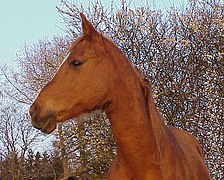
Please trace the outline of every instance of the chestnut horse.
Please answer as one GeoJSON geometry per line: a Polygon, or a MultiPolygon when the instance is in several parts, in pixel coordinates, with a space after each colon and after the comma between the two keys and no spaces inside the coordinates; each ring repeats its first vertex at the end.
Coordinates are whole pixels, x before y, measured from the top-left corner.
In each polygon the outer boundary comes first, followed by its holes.
{"type": "Polygon", "coordinates": [[[90,22],[81,14],[83,35],[76,40],[69,49],[68,54],[55,76],[40,92],[30,108],[29,112],[31,117],[33,126],[46,133],[50,133],[56,128],[56,124],[90,111],[97,109],[104,109],[110,121],[115,139],[117,150],[117,156],[109,170],[107,175],[107,179],[116,180],[175,180],[206,180],[210,179],[208,171],[203,158],[203,153],[199,144],[195,138],[187,132],[171,127],[165,125],[161,116],[155,106],[152,96],[150,84],[142,75],[133,68],[125,56],[114,43],[96,31],[90,22]]]}

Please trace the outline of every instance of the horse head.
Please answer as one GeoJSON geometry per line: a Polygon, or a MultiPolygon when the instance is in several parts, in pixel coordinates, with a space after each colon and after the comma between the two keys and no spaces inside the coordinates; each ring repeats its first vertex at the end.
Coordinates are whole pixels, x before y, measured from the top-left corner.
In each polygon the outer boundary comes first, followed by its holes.
{"type": "Polygon", "coordinates": [[[81,12],[81,14],[83,35],[75,40],[69,49],[67,56],[62,64],[53,78],[40,92],[31,106],[29,112],[33,126],[41,130],[46,133],[51,133],[56,127],[57,122],[61,122],[85,113],[102,107],[110,103],[110,95],[112,92],[112,86],[114,87],[118,81],[113,75],[117,73],[116,71],[120,66],[113,62],[114,56],[118,58],[123,55],[115,45],[96,31],[90,22],[85,17],[81,12]]]}

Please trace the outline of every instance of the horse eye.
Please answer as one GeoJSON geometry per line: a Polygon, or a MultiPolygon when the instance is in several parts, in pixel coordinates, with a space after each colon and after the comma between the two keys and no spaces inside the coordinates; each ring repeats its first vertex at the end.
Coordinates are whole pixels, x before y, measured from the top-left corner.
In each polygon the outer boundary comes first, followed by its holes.
{"type": "Polygon", "coordinates": [[[77,60],[72,61],[70,64],[72,67],[79,67],[82,63],[77,60]]]}

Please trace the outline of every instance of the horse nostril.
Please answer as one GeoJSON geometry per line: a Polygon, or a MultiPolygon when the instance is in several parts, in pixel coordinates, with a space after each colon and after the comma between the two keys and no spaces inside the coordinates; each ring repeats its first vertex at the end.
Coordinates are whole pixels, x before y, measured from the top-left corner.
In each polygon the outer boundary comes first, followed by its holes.
{"type": "Polygon", "coordinates": [[[31,118],[32,118],[37,110],[36,106],[32,105],[29,110],[29,114],[31,118]]]}

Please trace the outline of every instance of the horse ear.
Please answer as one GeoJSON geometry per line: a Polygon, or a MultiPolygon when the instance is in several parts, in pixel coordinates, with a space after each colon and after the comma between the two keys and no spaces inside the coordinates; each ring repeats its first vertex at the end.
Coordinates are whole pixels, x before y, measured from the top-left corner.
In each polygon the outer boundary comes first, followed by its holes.
{"type": "Polygon", "coordinates": [[[97,32],[91,23],[88,21],[83,13],[80,13],[81,18],[82,22],[82,27],[83,35],[89,38],[90,39],[92,39],[94,36],[95,34],[96,36],[97,32]]]}

